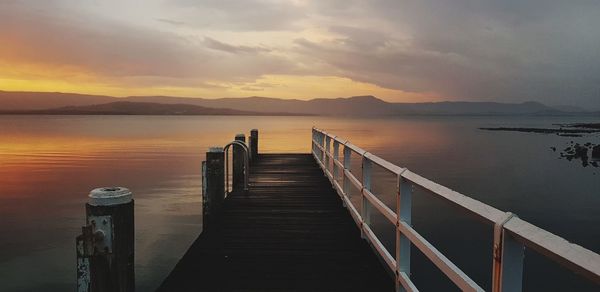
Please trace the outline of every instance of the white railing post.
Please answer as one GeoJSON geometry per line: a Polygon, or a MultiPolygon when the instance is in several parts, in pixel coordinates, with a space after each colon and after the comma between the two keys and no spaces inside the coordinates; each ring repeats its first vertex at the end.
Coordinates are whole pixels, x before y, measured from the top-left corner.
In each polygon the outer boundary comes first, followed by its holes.
{"type": "Polygon", "coordinates": [[[322,148],[323,142],[323,133],[319,131],[316,131],[315,133],[316,137],[315,138],[315,143],[316,141],[317,145],[315,145],[315,150],[317,153],[318,162],[323,163],[323,152],[321,146],[322,148]]]}
{"type": "Polygon", "coordinates": [[[437,197],[441,198],[482,219],[486,222],[494,224],[492,292],[520,291],[523,289],[523,265],[525,247],[537,252],[596,282],[600,282],[600,255],[575,244],[570,243],[562,238],[520,219],[513,214],[504,212],[447,188],[369,153],[347,141],[340,143],[337,137],[313,128],[313,154],[334,185],[361,231],[361,237],[367,239],[380,257],[396,275],[396,291],[418,291],[411,280],[411,250],[413,246],[419,250],[453,282],[464,291],[484,291],[481,287],[471,279],[415,230],[411,226],[412,193],[415,186],[437,197]],[[395,212],[372,193],[372,164],[397,175],[397,199],[395,212]],[[391,222],[396,224],[395,258],[388,251],[377,236],[370,228],[372,210],[377,211],[391,222]],[[351,160],[352,152],[362,156],[362,184],[351,171],[351,160]],[[351,189],[355,186],[360,187],[362,208],[357,212],[357,205],[351,202],[351,189]],[[340,160],[340,144],[344,144],[342,163],[337,164],[340,160]],[[333,170],[329,171],[329,164],[333,156],[333,170]],[[328,157],[331,152],[331,140],[333,140],[333,154],[328,157]],[[338,185],[337,178],[343,181],[342,186],[338,185]]]}
{"type": "Polygon", "coordinates": [[[330,145],[331,143],[331,137],[329,136],[325,136],[325,152],[326,152],[324,156],[324,165],[326,170],[329,170],[330,157],[326,154],[331,153],[330,145]]]}
{"type": "Polygon", "coordinates": [[[522,291],[523,268],[524,248],[523,244],[517,241],[504,230],[502,249],[501,274],[500,291],[512,291],[517,292],[522,291]]]}
{"type": "Polygon", "coordinates": [[[315,130],[313,126],[311,133],[311,149],[313,156],[315,153],[315,142],[314,144],[315,136],[315,130]]]}
{"type": "Polygon", "coordinates": [[[338,177],[338,173],[339,173],[338,167],[336,163],[337,162],[339,161],[339,142],[336,140],[334,140],[333,147],[333,156],[334,160],[333,165],[333,181],[335,182],[338,177]]]}
{"type": "Polygon", "coordinates": [[[318,146],[319,151],[319,160],[322,164],[323,162],[323,158],[324,154],[323,149],[323,138],[324,134],[322,132],[318,132],[318,144],[319,148],[318,146]]]}
{"type": "Polygon", "coordinates": [[[322,132],[321,133],[319,142],[322,150],[321,149],[320,155],[321,153],[321,163],[325,163],[326,154],[324,150],[325,148],[325,140],[326,134],[322,132]]]}
{"type": "Polygon", "coordinates": [[[317,129],[313,129],[313,147],[315,158],[319,159],[319,149],[317,146],[319,139],[319,133],[317,129]]]}
{"type": "Polygon", "coordinates": [[[351,187],[351,183],[349,178],[346,175],[345,171],[350,171],[351,167],[351,150],[348,146],[344,146],[343,157],[343,163],[344,169],[342,170],[343,176],[343,190],[344,196],[346,196],[350,201],[351,196],[350,191],[351,187]]]}
{"type": "Polygon", "coordinates": [[[524,245],[516,240],[504,229],[504,225],[514,217],[517,217],[511,213],[506,213],[506,216],[500,222],[496,222],[494,226],[493,259],[492,290],[494,292],[514,291],[518,292],[522,291],[523,266],[524,254],[524,245]]]}
{"type": "Polygon", "coordinates": [[[396,212],[398,220],[396,230],[396,265],[397,269],[396,274],[396,291],[406,291],[400,281],[400,277],[410,277],[410,240],[405,235],[400,232],[399,226],[401,221],[405,222],[406,224],[411,225],[412,195],[412,183],[404,179],[400,173],[397,179],[397,188],[398,192],[397,197],[396,212]]]}
{"type": "MultiPolygon", "coordinates": [[[[366,190],[371,191],[372,164],[370,160],[363,155],[362,160],[362,181],[363,189],[366,190]]],[[[362,208],[361,206],[361,215],[363,223],[369,227],[371,222],[371,207],[369,201],[361,189],[362,208]]],[[[363,238],[367,238],[364,232],[364,228],[361,228],[361,234],[363,238]]]]}

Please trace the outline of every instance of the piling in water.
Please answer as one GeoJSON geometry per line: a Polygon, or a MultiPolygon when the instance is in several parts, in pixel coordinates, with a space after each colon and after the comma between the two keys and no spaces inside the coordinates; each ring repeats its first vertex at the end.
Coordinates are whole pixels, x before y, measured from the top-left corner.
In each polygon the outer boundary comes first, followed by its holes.
{"type": "Polygon", "coordinates": [[[224,185],[225,178],[224,169],[225,165],[224,158],[224,150],[220,147],[210,147],[206,155],[206,160],[203,169],[204,173],[203,174],[203,229],[205,229],[209,226],[211,221],[215,214],[217,214],[220,209],[224,199],[225,189],[225,183],[224,185]]]}
{"type": "MultiPolygon", "coordinates": [[[[244,173],[245,169],[244,157],[246,154],[245,149],[239,145],[233,144],[233,174],[232,183],[233,191],[240,191],[244,190],[245,184],[245,175],[244,173]]],[[[235,140],[244,143],[246,139],[244,134],[238,134],[235,136],[235,140]]]]}
{"type": "Polygon", "coordinates": [[[89,195],[89,201],[86,205],[86,224],[82,229],[82,234],[76,238],[77,264],[77,290],[81,292],[87,291],[94,292],[129,292],[135,290],[134,263],[134,203],[131,192],[127,188],[119,187],[106,187],[92,190],[89,195]]]}
{"type": "Polygon", "coordinates": [[[258,156],[258,129],[252,129],[250,133],[249,142],[250,150],[250,154],[251,160],[255,160],[258,156]]]}

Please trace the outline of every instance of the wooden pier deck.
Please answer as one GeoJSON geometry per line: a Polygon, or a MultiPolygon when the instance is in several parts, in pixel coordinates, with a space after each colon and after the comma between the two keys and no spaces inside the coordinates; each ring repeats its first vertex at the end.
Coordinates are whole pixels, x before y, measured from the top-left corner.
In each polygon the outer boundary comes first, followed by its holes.
{"type": "Polygon", "coordinates": [[[200,235],[161,285],[159,291],[394,291],[394,282],[367,242],[361,238],[359,229],[311,154],[262,154],[251,164],[249,193],[233,193],[225,201],[220,215],[213,224],[200,235]]]}

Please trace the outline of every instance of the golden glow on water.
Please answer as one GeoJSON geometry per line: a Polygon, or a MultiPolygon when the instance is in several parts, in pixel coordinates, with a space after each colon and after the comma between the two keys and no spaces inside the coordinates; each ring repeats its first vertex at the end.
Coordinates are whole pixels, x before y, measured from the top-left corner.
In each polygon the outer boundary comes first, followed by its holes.
{"type": "Polygon", "coordinates": [[[82,183],[93,184],[94,180],[100,181],[120,178],[118,172],[126,170],[137,172],[141,169],[154,172],[159,180],[162,173],[161,168],[173,169],[173,161],[185,162],[174,172],[196,171],[207,147],[226,144],[235,134],[255,127],[260,129],[260,151],[264,153],[299,152],[307,154],[310,150],[311,126],[315,124],[349,139],[354,143],[376,153],[384,145],[415,149],[424,152],[446,147],[448,138],[446,133],[438,127],[431,127],[425,131],[410,122],[401,123],[392,128],[385,126],[385,121],[370,120],[371,128],[362,126],[363,120],[339,119],[320,117],[111,117],[20,117],[4,116],[4,124],[10,126],[0,133],[0,196],[6,197],[32,195],[24,190],[47,181],[53,181],[72,176],[87,175],[82,183]],[[373,129],[379,129],[377,134],[373,129]]]}
{"type": "Polygon", "coordinates": [[[0,143],[0,155],[4,163],[13,163],[17,165],[23,164],[29,161],[34,162],[41,159],[50,161],[54,158],[58,164],[61,159],[79,159],[81,160],[97,158],[103,155],[109,156],[113,153],[119,153],[128,151],[135,152],[142,152],[146,149],[153,149],[163,151],[169,151],[175,142],[173,141],[164,141],[156,139],[138,139],[134,140],[120,139],[101,139],[90,137],[50,137],[28,136],[19,135],[15,137],[11,137],[0,143]]]}
{"type": "MultiPolygon", "coordinates": [[[[569,220],[570,224],[587,224],[580,217],[593,223],[599,212],[590,206],[597,206],[598,176],[570,162],[558,159],[547,147],[565,142],[565,137],[553,135],[524,135],[520,133],[493,133],[477,130],[482,125],[501,125],[497,117],[446,117],[374,118],[312,117],[164,116],[0,116],[0,233],[20,235],[2,238],[6,247],[0,250],[0,273],[10,279],[13,290],[43,290],[51,280],[71,286],[74,270],[73,236],[79,232],[85,216],[84,204],[90,189],[101,186],[123,185],[134,191],[136,203],[136,265],[141,272],[137,280],[150,286],[156,285],[177,261],[200,231],[201,187],[200,166],[208,147],[223,145],[232,140],[236,133],[247,133],[250,128],[259,128],[259,147],[261,153],[310,151],[311,126],[315,125],[389,161],[486,203],[543,220],[564,209],[564,200],[559,200],[565,192],[571,193],[571,203],[576,212],[567,214],[560,220],[569,220]],[[35,284],[19,275],[24,263],[40,264],[26,267],[45,277],[35,277],[35,284]],[[542,204],[547,215],[539,214],[542,204]],[[570,180],[559,179],[569,173],[570,180]]],[[[438,229],[437,221],[447,224],[450,214],[446,205],[426,205],[420,192],[414,199],[415,220],[422,220],[420,227],[438,229]]],[[[375,178],[374,182],[382,181],[389,184],[373,186],[377,194],[394,195],[395,177],[375,178]]],[[[556,227],[557,232],[581,239],[583,246],[593,246],[594,235],[556,227]]],[[[459,240],[471,240],[465,236],[451,238],[457,248],[471,247],[459,240]]],[[[360,175],[360,156],[352,160],[352,172],[360,175]]],[[[530,119],[522,123],[535,126],[548,122],[530,119]]],[[[381,200],[393,207],[391,196],[381,200]]],[[[555,123],[574,122],[560,117],[555,123]]]]}
{"type": "MultiPolygon", "coordinates": [[[[201,145],[217,144],[221,141],[225,141],[237,131],[232,128],[229,132],[225,129],[221,132],[217,132],[199,134],[176,132],[184,129],[177,129],[170,130],[169,136],[162,137],[160,132],[146,136],[135,135],[127,136],[117,133],[113,136],[90,133],[70,133],[58,134],[42,133],[37,130],[31,133],[22,132],[4,133],[0,140],[0,155],[4,163],[13,163],[18,164],[44,157],[73,157],[82,158],[126,152],[135,153],[141,153],[152,151],[157,153],[175,150],[180,151],[190,151],[201,145]]],[[[391,145],[404,146],[409,144],[413,147],[421,148],[425,151],[430,151],[434,148],[442,148],[446,146],[447,134],[438,127],[431,127],[427,132],[408,123],[392,128],[378,127],[376,120],[369,123],[379,130],[356,128],[360,121],[350,121],[322,118],[327,130],[337,133],[342,137],[351,137],[354,144],[367,148],[372,147],[376,148],[382,145],[391,145]]],[[[260,130],[260,140],[261,152],[271,153],[276,152],[310,152],[311,117],[302,117],[296,118],[301,124],[290,123],[285,117],[251,117],[254,123],[268,124],[270,120],[280,120],[278,124],[260,130]]],[[[202,121],[194,126],[201,127],[202,121]]],[[[100,116],[91,119],[101,120],[100,116]]]]}

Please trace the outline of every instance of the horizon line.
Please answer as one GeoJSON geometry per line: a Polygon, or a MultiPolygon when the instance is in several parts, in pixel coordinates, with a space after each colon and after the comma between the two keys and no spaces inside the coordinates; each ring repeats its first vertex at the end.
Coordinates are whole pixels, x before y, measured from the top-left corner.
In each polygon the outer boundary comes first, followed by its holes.
{"type": "MultiPolygon", "coordinates": [[[[516,102],[512,102],[477,100],[452,100],[434,101],[412,102],[398,102],[388,101],[374,95],[354,95],[342,97],[311,97],[307,99],[289,98],[284,98],[268,96],[260,96],[256,95],[250,96],[211,97],[191,96],[165,95],[133,95],[121,96],[101,94],[96,94],[73,92],[51,91],[27,91],[29,90],[18,91],[4,90],[0,89],[0,92],[9,93],[24,93],[65,94],[69,94],[87,96],[91,96],[106,97],[122,99],[140,97],[156,97],[173,98],[196,99],[214,100],[227,99],[237,99],[260,98],[287,101],[296,101],[307,102],[317,100],[324,100],[349,99],[361,97],[371,97],[383,102],[393,104],[424,104],[447,103],[485,103],[508,104],[517,104],[536,103],[551,107],[560,106],[569,106],[584,109],[586,108],[582,106],[567,104],[549,104],[539,101],[531,100],[516,102]]],[[[591,111],[600,110],[600,108],[593,109],[591,111]]]]}

